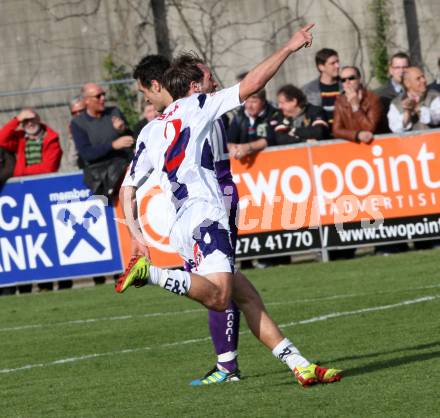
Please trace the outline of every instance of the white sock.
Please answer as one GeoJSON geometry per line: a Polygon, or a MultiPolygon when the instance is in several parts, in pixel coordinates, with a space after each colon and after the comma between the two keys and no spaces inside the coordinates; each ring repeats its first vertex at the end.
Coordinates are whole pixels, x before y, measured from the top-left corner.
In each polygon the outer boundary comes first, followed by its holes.
{"type": "Polygon", "coordinates": [[[151,265],[149,269],[150,275],[148,279],[148,284],[155,285],[159,286],[173,293],[180,295],[186,295],[191,287],[191,278],[190,273],[179,270],[174,270],[162,269],[151,265]]]}
{"type": "Polygon", "coordinates": [[[288,338],[284,338],[272,351],[273,355],[281,361],[289,366],[289,368],[293,370],[296,366],[305,367],[311,363],[307,359],[302,356],[299,351],[288,338]]]}

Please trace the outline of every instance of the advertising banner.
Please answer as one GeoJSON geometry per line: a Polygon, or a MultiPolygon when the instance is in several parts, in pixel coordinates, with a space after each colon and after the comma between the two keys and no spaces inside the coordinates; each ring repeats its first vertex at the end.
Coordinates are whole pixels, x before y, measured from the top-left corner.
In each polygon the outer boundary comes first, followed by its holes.
{"type": "Polygon", "coordinates": [[[97,276],[120,272],[122,267],[118,235],[115,220],[114,208],[106,204],[103,200],[90,196],[90,191],[83,185],[81,174],[62,174],[15,179],[7,183],[0,192],[0,286],[48,281],[79,277],[97,276]]]}
{"type": "MultiPolygon", "coordinates": [[[[238,260],[263,256],[289,254],[322,249],[437,238],[440,234],[440,132],[436,130],[399,136],[380,136],[370,145],[338,141],[328,141],[281,148],[269,148],[259,154],[256,158],[243,161],[232,161],[232,172],[239,191],[240,199],[239,234],[236,252],[238,260]]],[[[153,177],[138,193],[145,236],[152,247],[152,261],[160,266],[181,266],[181,261],[169,245],[164,215],[165,199],[153,177]]],[[[129,242],[127,234],[124,250],[125,260],[129,255],[129,242]]]]}
{"type": "Polygon", "coordinates": [[[237,259],[242,259],[267,255],[288,253],[303,252],[321,249],[321,244],[319,226],[319,214],[313,198],[316,194],[311,170],[309,147],[305,144],[294,148],[276,149],[269,148],[252,159],[245,161],[232,160],[232,169],[234,181],[237,186],[240,198],[240,213],[238,225],[239,233],[236,250],[237,259]]]}
{"type": "Polygon", "coordinates": [[[429,132],[395,137],[377,138],[372,145],[345,143],[330,143],[322,144],[310,148],[313,172],[316,188],[316,203],[318,207],[322,228],[323,247],[339,247],[386,242],[404,241],[438,237],[440,232],[439,226],[440,210],[440,132],[429,132]]]}
{"type": "MultiPolygon", "coordinates": [[[[372,145],[336,141],[267,149],[254,159],[243,161],[232,161],[232,172],[240,194],[239,235],[236,250],[237,260],[242,259],[346,247],[426,239],[438,239],[440,235],[440,131],[377,138],[372,145]]],[[[0,286],[39,281],[96,276],[120,272],[129,259],[131,243],[120,205],[114,209],[92,195],[82,182],[82,173],[58,174],[9,180],[0,193],[0,286]]],[[[180,266],[182,261],[169,244],[165,197],[153,175],[138,191],[139,212],[144,234],[149,244],[153,264],[164,267],[180,266]]]]}

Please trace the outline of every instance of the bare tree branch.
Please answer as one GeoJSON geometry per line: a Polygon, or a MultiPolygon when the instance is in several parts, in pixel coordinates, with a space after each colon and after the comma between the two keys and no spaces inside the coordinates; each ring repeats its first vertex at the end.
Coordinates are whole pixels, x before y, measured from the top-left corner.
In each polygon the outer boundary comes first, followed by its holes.
{"type": "Polygon", "coordinates": [[[34,0],[41,8],[49,13],[57,22],[72,18],[79,17],[86,17],[94,15],[99,11],[101,4],[101,0],[93,0],[95,3],[91,11],[87,12],[87,11],[75,13],[70,13],[63,15],[59,16],[52,10],[58,7],[70,6],[74,5],[75,6],[79,6],[84,5],[85,9],[91,0],[78,0],[75,2],[64,3],[60,3],[56,4],[51,7],[44,4],[42,0],[34,0]]]}
{"type": "Polygon", "coordinates": [[[359,66],[362,68],[362,72],[365,73],[363,66],[364,58],[363,49],[362,34],[359,26],[345,9],[334,0],[328,0],[331,4],[339,10],[347,19],[351,24],[355,30],[357,40],[358,48],[356,48],[353,60],[353,62],[356,62],[358,56],[360,56],[359,62],[359,66]]]}

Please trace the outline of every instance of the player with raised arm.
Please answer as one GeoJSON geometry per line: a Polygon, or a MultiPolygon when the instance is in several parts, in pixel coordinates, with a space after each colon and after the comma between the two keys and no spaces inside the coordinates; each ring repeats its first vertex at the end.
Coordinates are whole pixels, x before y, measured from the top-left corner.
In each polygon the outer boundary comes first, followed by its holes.
{"type": "MultiPolygon", "coordinates": [[[[134,185],[139,185],[149,171],[155,170],[159,177],[161,187],[169,199],[170,242],[183,258],[193,266],[193,273],[155,268],[145,257],[140,257],[120,280],[116,291],[123,292],[131,285],[153,284],[175,293],[185,295],[204,304],[208,308],[221,311],[227,308],[232,296],[245,315],[252,332],[281,360],[293,370],[300,384],[304,386],[319,382],[328,383],[340,379],[339,370],[327,369],[312,364],[301,355],[296,347],[282,334],[265,310],[261,299],[250,282],[242,275],[233,275],[233,253],[227,216],[220,187],[212,169],[204,165],[203,156],[207,137],[211,134],[213,121],[238,105],[250,95],[264,86],[290,54],[312,41],[310,30],[313,25],[309,25],[294,34],[287,44],[251,71],[240,84],[212,95],[198,94],[186,97],[195,82],[192,76],[194,67],[188,66],[167,70],[165,85],[176,101],[168,106],[161,117],[149,124],[141,133],[129,175],[134,185]]],[[[139,88],[148,100],[149,93],[138,78],[139,88]]],[[[138,237],[140,228],[133,216],[135,227],[131,232],[138,237]]]]}
{"type": "MultiPolygon", "coordinates": [[[[208,372],[204,378],[192,381],[192,385],[198,385],[205,381],[212,383],[217,383],[240,380],[237,357],[238,351],[240,311],[232,300],[227,310],[219,312],[212,310],[208,310],[209,328],[215,351],[217,355],[217,362],[214,368],[208,372]]],[[[213,130],[209,138],[209,143],[205,143],[205,165],[210,165],[214,170],[219,184],[223,194],[226,210],[229,215],[229,223],[231,234],[231,240],[234,251],[237,233],[236,222],[238,199],[237,189],[232,179],[229,156],[227,150],[227,138],[221,119],[214,121],[213,130]]],[[[168,59],[159,55],[147,55],[138,64],[134,72],[134,78],[141,80],[143,86],[148,87],[148,101],[153,104],[156,110],[162,112],[173,100],[163,86],[163,76],[165,72],[171,65],[168,59]]],[[[208,68],[201,59],[192,54],[183,54],[175,65],[192,64],[199,67],[195,69],[196,83],[189,93],[211,93],[216,90],[217,84],[208,68]]],[[[131,180],[129,174],[125,179],[120,190],[120,200],[123,204],[124,210],[130,217],[132,195],[131,180]],[[128,203],[128,207],[124,207],[124,202],[128,203]]],[[[144,254],[144,249],[136,239],[132,243],[134,257],[144,254]]],[[[190,272],[192,268],[189,263],[185,262],[185,270],[190,272]]]]}

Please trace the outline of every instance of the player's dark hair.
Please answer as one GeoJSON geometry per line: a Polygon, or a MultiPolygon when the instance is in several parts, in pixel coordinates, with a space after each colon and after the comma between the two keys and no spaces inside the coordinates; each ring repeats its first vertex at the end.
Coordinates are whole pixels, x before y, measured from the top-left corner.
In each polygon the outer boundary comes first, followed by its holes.
{"type": "Polygon", "coordinates": [[[324,65],[329,58],[333,56],[338,56],[338,52],[333,49],[327,48],[323,48],[316,53],[315,58],[316,67],[317,67],[319,71],[319,65],[324,65]]]}
{"type": "Polygon", "coordinates": [[[190,54],[185,53],[176,58],[169,69],[165,73],[163,79],[163,84],[174,100],[176,100],[187,96],[191,86],[191,81],[199,82],[203,80],[203,71],[196,65],[204,62],[199,58],[190,54]]]}
{"type": "Polygon", "coordinates": [[[278,89],[277,93],[277,97],[279,95],[283,95],[288,101],[292,101],[296,99],[299,107],[302,108],[306,105],[307,101],[305,94],[298,88],[295,86],[291,84],[287,84],[278,89]]]}
{"type": "Polygon", "coordinates": [[[184,66],[190,66],[200,64],[204,64],[204,61],[198,56],[196,52],[192,51],[188,51],[188,52],[181,53],[178,57],[173,60],[172,65],[177,67],[184,66]]]}
{"type": "Polygon", "coordinates": [[[164,74],[171,64],[169,60],[165,57],[160,55],[148,55],[143,57],[134,69],[133,74],[133,78],[140,81],[141,85],[150,89],[152,80],[156,80],[163,86],[163,78],[164,74]]]}

